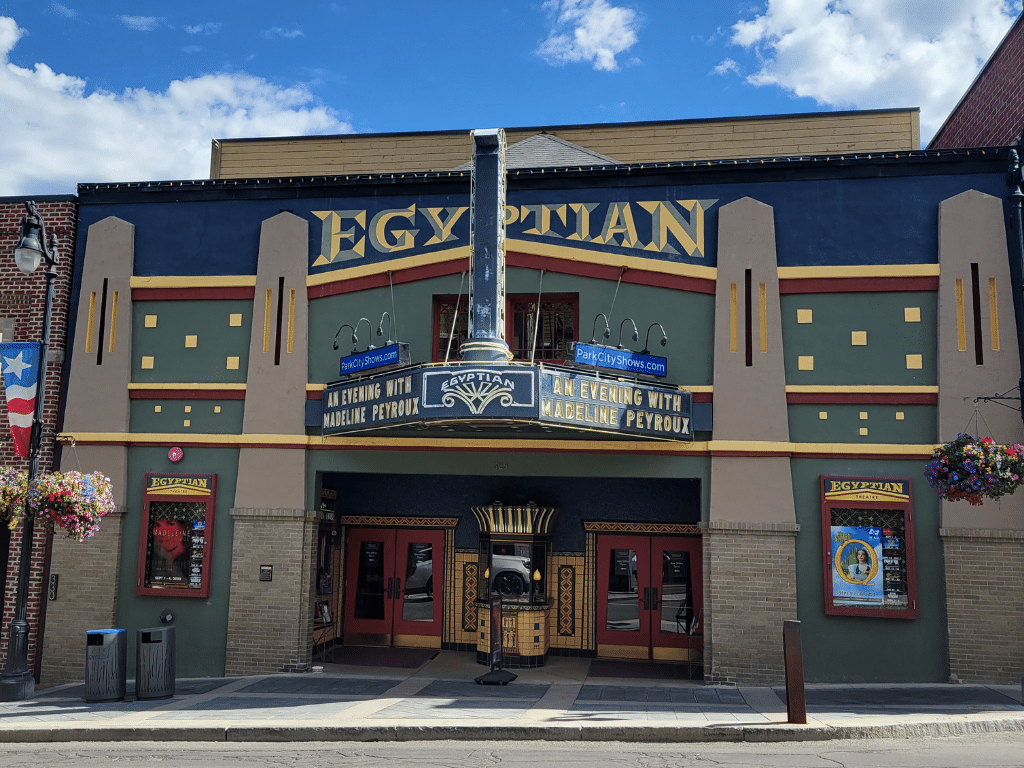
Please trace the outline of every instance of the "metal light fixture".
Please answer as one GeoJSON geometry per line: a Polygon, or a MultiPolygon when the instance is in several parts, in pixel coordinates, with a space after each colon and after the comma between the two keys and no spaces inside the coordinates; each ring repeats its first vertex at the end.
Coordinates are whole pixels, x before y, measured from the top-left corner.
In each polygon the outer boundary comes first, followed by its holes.
{"type": "Polygon", "coordinates": [[[333,347],[334,351],[339,349],[338,337],[343,329],[346,327],[352,329],[352,339],[353,349],[351,354],[355,354],[358,350],[357,349],[358,340],[355,328],[349,324],[343,324],[338,330],[334,338],[333,347]]]}
{"type": "MultiPolygon", "coordinates": [[[[45,259],[45,294],[39,374],[38,394],[35,402],[29,452],[28,482],[30,486],[38,471],[43,422],[47,360],[53,297],[53,287],[59,255],[57,238],[52,233],[48,238],[43,220],[33,201],[25,201],[27,213],[21,223],[21,235],[13,253],[18,269],[31,276],[45,259]]],[[[35,680],[28,666],[29,625],[26,620],[34,527],[33,516],[26,512],[23,517],[18,580],[14,619],[7,629],[8,643],[6,661],[0,680],[0,701],[18,701],[34,698],[35,680]]]]}
{"type": "Polygon", "coordinates": [[[649,354],[649,338],[651,330],[656,326],[661,330],[662,336],[660,343],[663,347],[667,345],[667,335],[662,325],[658,322],[654,322],[649,326],[645,340],[645,344],[641,354],[649,354]]]}
{"type": "Polygon", "coordinates": [[[595,317],[592,330],[592,338],[590,342],[592,344],[596,344],[596,327],[598,318],[604,318],[605,326],[605,330],[603,334],[604,339],[610,339],[610,325],[607,316],[603,313],[598,313],[595,317]]]}
{"type": "Polygon", "coordinates": [[[624,349],[621,339],[623,327],[627,321],[633,326],[633,333],[631,337],[633,341],[638,341],[638,330],[635,323],[632,319],[627,317],[620,323],[619,338],[617,348],[621,350],[624,349]]]}

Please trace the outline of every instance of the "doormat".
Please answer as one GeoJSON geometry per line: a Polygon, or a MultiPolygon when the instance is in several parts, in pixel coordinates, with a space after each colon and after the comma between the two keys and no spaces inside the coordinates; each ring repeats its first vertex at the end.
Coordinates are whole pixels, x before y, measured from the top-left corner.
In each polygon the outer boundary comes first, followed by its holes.
{"type": "Polygon", "coordinates": [[[365,666],[388,668],[417,669],[438,655],[439,649],[398,648],[361,646],[335,646],[329,653],[329,663],[342,665],[365,666]]]}
{"type": "Polygon", "coordinates": [[[596,659],[591,662],[588,673],[588,677],[625,678],[675,680],[703,680],[703,668],[699,665],[694,665],[691,670],[691,665],[684,663],[596,659]]]}

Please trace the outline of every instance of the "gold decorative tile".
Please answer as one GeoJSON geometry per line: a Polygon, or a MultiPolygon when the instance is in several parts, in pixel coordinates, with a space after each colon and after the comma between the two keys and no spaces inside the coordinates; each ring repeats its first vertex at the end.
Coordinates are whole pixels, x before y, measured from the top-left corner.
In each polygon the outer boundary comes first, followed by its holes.
{"type": "Polygon", "coordinates": [[[187,413],[191,413],[192,409],[192,405],[187,405],[185,406],[184,407],[184,412],[187,413]]]}
{"type": "Polygon", "coordinates": [[[185,348],[197,348],[197,335],[185,335],[185,348]]]}
{"type": "Polygon", "coordinates": [[[921,313],[919,307],[905,307],[904,312],[905,318],[905,322],[911,323],[912,322],[921,322],[921,313]]]}
{"type": "Polygon", "coordinates": [[[140,365],[141,369],[146,370],[150,370],[154,368],[155,359],[154,356],[142,356],[140,365]]]}
{"type": "Polygon", "coordinates": [[[853,331],[851,334],[851,345],[856,346],[867,346],[867,331],[853,331]]]}
{"type": "Polygon", "coordinates": [[[154,413],[161,413],[162,411],[162,406],[160,405],[155,405],[154,408],[154,413]]]}
{"type": "Polygon", "coordinates": [[[862,420],[867,420],[868,418],[868,413],[866,412],[859,412],[859,419],[862,420]]]}
{"type": "Polygon", "coordinates": [[[236,370],[239,368],[240,358],[237,356],[227,356],[226,366],[227,370],[236,370]]]}
{"type": "Polygon", "coordinates": [[[189,419],[185,419],[183,422],[183,427],[187,428],[190,427],[191,423],[189,419]]]}
{"type": "Polygon", "coordinates": [[[798,369],[800,370],[809,371],[814,369],[814,356],[798,356],[798,369]]]}
{"type": "Polygon", "coordinates": [[[144,328],[156,328],[158,315],[148,315],[148,314],[144,316],[144,328]]]}
{"type": "Polygon", "coordinates": [[[217,405],[215,406],[214,407],[214,413],[217,414],[221,413],[222,407],[218,405],[217,405]]]}
{"type": "Polygon", "coordinates": [[[905,413],[901,411],[897,411],[895,415],[895,419],[898,421],[903,421],[905,418],[905,413]]]}
{"type": "Polygon", "coordinates": [[[820,411],[818,415],[819,419],[822,420],[827,420],[828,416],[828,412],[826,411],[820,411]]]}
{"type": "Polygon", "coordinates": [[[240,327],[242,324],[242,317],[243,317],[241,313],[233,313],[229,315],[229,327],[240,327]]]}
{"type": "Polygon", "coordinates": [[[868,428],[864,427],[860,428],[859,433],[862,436],[867,436],[868,434],[868,428]]]}
{"type": "Polygon", "coordinates": [[[906,365],[907,369],[922,369],[923,365],[923,356],[919,354],[908,354],[906,357],[906,365]]]}
{"type": "Polygon", "coordinates": [[[813,310],[809,309],[797,309],[797,322],[800,324],[808,324],[813,322],[813,310]]]}

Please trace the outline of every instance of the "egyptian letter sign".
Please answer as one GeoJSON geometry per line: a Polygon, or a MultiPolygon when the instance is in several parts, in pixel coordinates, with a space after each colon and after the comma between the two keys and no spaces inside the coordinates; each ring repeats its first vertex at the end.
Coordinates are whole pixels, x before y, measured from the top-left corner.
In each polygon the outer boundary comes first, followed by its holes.
{"type": "Polygon", "coordinates": [[[573,363],[606,369],[659,377],[667,377],[667,358],[637,353],[626,349],[581,343],[574,343],[572,347],[573,363]]]}
{"type": "Polygon", "coordinates": [[[406,371],[399,372],[327,386],[322,394],[323,416],[322,430],[324,435],[421,420],[420,404],[420,371],[406,371]]]}
{"type": "Polygon", "coordinates": [[[403,365],[407,366],[410,362],[410,352],[408,343],[400,342],[391,345],[354,354],[341,358],[339,375],[346,376],[370,370],[375,370],[403,365]]]}
{"type": "Polygon", "coordinates": [[[426,418],[457,418],[536,419],[538,414],[536,395],[536,373],[533,367],[461,366],[429,368],[423,372],[423,409],[426,418]]]}
{"type": "Polygon", "coordinates": [[[540,421],[568,425],[578,428],[610,431],[679,440],[692,439],[691,417],[692,397],[689,392],[603,378],[582,373],[540,368],[540,421]]]}

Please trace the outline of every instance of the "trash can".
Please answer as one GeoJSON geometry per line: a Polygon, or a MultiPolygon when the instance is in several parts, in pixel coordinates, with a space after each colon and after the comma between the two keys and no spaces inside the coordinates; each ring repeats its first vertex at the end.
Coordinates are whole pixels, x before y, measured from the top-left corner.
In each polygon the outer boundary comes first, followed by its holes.
{"type": "Polygon", "coordinates": [[[113,701],[124,700],[126,693],[126,653],[127,649],[126,630],[122,629],[88,630],[86,634],[85,693],[86,701],[113,701]]]}
{"type": "Polygon", "coordinates": [[[173,697],[175,690],[175,627],[138,629],[136,663],[135,693],[137,699],[152,699],[173,697]]]}

